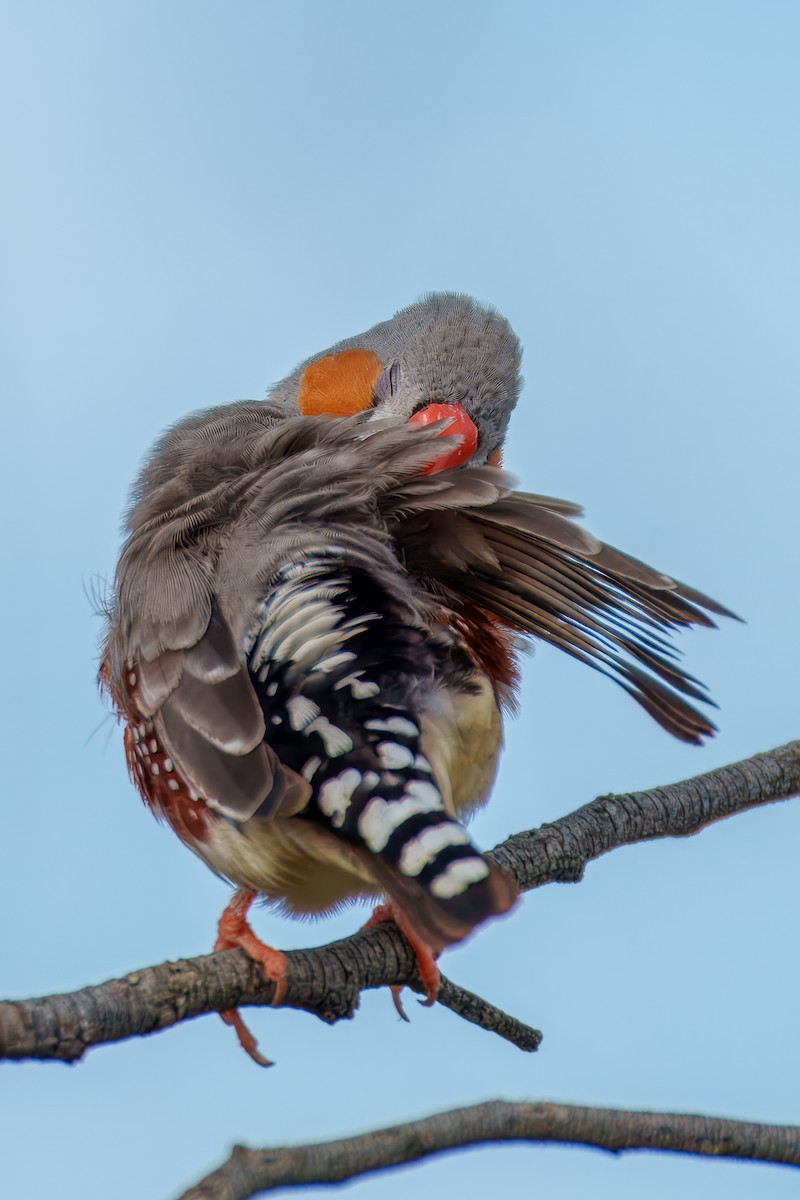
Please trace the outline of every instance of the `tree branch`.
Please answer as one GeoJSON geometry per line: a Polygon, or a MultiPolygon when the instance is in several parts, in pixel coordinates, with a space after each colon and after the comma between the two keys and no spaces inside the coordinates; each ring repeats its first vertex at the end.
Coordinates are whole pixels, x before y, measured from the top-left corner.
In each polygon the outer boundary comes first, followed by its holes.
{"type": "Polygon", "coordinates": [[[584,1145],[612,1152],[646,1149],[800,1166],[800,1127],[755,1124],[699,1115],[642,1112],[541,1103],[495,1101],[440,1113],[427,1118],[328,1143],[253,1150],[237,1146],[223,1165],[185,1193],[179,1200],[247,1200],[257,1194],[281,1188],[345,1182],[363,1174],[414,1161],[460,1147],[498,1142],[521,1141],[584,1145]]]}
{"type": "MultiPolygon", "coordinates": [[[[258,965],[239,949],[165,963],[71,993],[0,1003],[0,1058],[13,1059],[35,1058],[76,1062],[90,1047],[157,1032],[180,1021],[234,1007],[271,1005],[276,986],[264,978],[258,965]]],[[[394,984],[406,985],[423,994],[424,989],[418,977],[416,959],[395,925],[384,923],[318,949],[287,952],[287,990],[281,1006],[306,1010],[328,1023],[354,1016],[362,990],[394,984]]],[[[542,1034],[443,977],[438,1001],[461,1017],[508,1040],[524,1051],[537,1050],[542,1034]]]]}
{"type": "MultiPolygon", "coordinates": [[[[692,835],[715,821],[760,804],[787,798],[800,792],[800,742],[796,742],[677,784],[625,795],[601,797],[553,823],[513,836],[491,851],[491,856],[514,875],[522,891],[552,882],[579,881],[587,863],[614,848],[659,837],[692,835]]],[[[185,1019],[242,1005],[270,1005],[275,990],[245,953],[237,949],[142,969],[123,978],[72,993],[0,1003],[0,1058],[77,1060],[91,1046],[155,1032],[185,1019]]],[[[421,992],[414,956],[396,928],[389,922],[319,949],[287,954],[287,990],[284,1005],[307,1010],[329,1023],[354,1015],[361,990],[393,984],[407,985],[421,992]]],[[[541,1034],[446,980],[438,999],[459,1015],[527,1050],[535,1050],[541,1034]]]]}
{"type": "Polygon", "coordinates": [[[587,863],[618,847],[659,838],[695,835],[716,821],[763,804],[788,799],[800,793],[800,741],[793,741],[772,750],[680,782],[640,792],[603,796],[552,823],[510,837],[491,852],[491,856],[513,874],[523,892],[551,882],[580,882],[587,863]]]}

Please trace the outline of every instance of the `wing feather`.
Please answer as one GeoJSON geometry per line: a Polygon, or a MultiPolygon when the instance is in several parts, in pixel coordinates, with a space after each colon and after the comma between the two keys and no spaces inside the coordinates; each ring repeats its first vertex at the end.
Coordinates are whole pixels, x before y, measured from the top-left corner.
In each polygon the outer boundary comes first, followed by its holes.
{"type": "Polygon", "coordinates": [[[703,684],[680,667],[670,636],[678,629],[693,626],[715,627],[710,615],[735,616],[720,604],[634,558],[598,541],[568,519],[580,512],[578,506],[549,497],[510,491],[509,476],[499,478],[493,499],[484,500],[491,482],[491,468],[455,471],[450,489],[404,486],[392,526],[408,567],[457,608],[463,601],[474,602],[513,629],[541,638],[616,681],[672,735],[695,744],[714,732],[715,726],[682,697],[713,705],[703,684]],[[479,487],[472,486],[472,474],[477,475],[479,487]]]}

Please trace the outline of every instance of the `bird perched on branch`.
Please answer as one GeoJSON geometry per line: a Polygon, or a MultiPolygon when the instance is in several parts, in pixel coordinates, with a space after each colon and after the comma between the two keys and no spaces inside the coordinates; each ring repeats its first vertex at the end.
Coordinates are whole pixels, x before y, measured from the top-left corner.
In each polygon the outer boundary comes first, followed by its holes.
{"type": "Polygon", "coordinates": [[[125,726],[125,745],[131,776],[148,804],[205,863],[240,889],[221,918],[217,947],[242,945],[283,989],[284,956],[257,940],[245,918],[256,894],[288,913],[322,913],[353,897],[382,896],[415,950],[430,1000],[439,986],[435,955],[514,903],[515,883],[471,843],[463,821],[489,797],[501,744],[501,713],[513,700],[521,635],[545,639],[615,680],[671,734],[697,743],[714,728],[688,701],[706,699],[703,687],[680,669],[667,637],[679,626],[712,625],[708,612],[730,615],[717,603],[602,543],[573,523],[580,509],[562,500],[519,492],[499,465],[506,428],[520,388],[518,342],[505,318],[463,295],[435,294],[301,364],[264,402],[240,402],[190,415],[157,441],[134,486],[99,676],[125,726]]]}

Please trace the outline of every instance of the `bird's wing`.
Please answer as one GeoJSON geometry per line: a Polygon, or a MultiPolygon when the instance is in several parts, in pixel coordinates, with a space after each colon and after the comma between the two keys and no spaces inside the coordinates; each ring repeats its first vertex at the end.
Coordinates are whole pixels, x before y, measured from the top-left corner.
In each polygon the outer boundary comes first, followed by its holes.
{"type": "Polygon", "coordinates": [[[482,607],[512,629],[544,639],[616,681],[668,731],[682,740],[696,743],[714,732],[713,724],[682,697],[712,704],[703,685],[683,670],[669,638],[676,629],[694,625],[714,626],[710,614],[735,616],[713,600],[594,538],[571,520],[581,509],[565,501],[510,490],[510,478],[492,468],[470,468],[409,482],[385,498],[393,529],[408,567],[456,606],[467,601],[482,607]]]}

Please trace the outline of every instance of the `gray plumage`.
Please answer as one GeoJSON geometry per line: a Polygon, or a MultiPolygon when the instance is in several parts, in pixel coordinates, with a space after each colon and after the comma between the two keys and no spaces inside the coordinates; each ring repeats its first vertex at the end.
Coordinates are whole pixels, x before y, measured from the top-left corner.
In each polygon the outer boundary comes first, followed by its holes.
{"type": "Polygon", "coordinates": [[[270,389],[268,400],[294,415],[301,381],[306,368],[320,359],[350,349],[373,350],[387,371],[396,363],[393,389],[378,384],[380,415],[408,419],[416,409],[431,403],[459,401],[478,427],[478,446],[471,462],[480,466],[493,451],[502,445],[521,386],[521,346],[508,321],[494,309],[462,294],[436,293],[427,296],[364,333],[343,340],[303,361],[290,375],[270,389]]]}
{"type": "MultiPolygon", "coordinates": [[[[341,896],[385,887],[441,943],[463,936],[478,919],[509,907],[514,890],[493,867],[486,881],[479,853],[455,831],[425,832],[485,800],[500,744],[498,704],[509,697],[510,677],[488,646],[503,647],[503,630],[543,638],[614,679],[673,735],[696,743],[714,728],[685,698],[706,700],[702,686],[681,670],[668,638],[678,626],[712,624],[707,611],[731,615],[715,602],[603,544],[572,522],[579,508],[566,501],[514,491],[512,478],[485,461],[501,445],[519,387],[519,344],[503,317],[464,296],[433,295],[367,332],[308,360],[273,389],[267,402],[241,402],[192,415],[168,431],[154,448],[134,488],[117,574],[102,678],[131,728],[143,763],[149,734],[192,798],[225,819],[212,837],[180,835],[215,868],[240,883],[302,908],[302,890],[317,891],[306,907],[321,909],[341,896]],[[374,351],[378,372],[363,412],[340,418],[300,415],[298,404],[307,367],[344,350],[374,351]],[[420,475],[449,443],[441,425],[409,426],[410,416],[432,403],[460,404],[478,428],[478,447],[467,466],[420,475]],[[394,787],[414,819],[381,851],[364,850],[365,814],[394,787]],[[418,734],[383,752],[374,729],[388,721],[418,734]],[[432,768],[439,797],[430,815],[408,798],[423,795],[432,768]],[[342,757],[326,780],[336,821],[319,801],[325,760],[342,757]],[[380,631],[385,630],[387,663],[381,664],[380,631]],[[446,896],[461,878],[465,896],[446,896]],[[409,861],[416,873],[401,878],[409,861]]],[[[140,786],[157,809],[164,768],[156,783],[128,749],[140,786]]]]}

